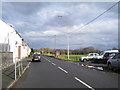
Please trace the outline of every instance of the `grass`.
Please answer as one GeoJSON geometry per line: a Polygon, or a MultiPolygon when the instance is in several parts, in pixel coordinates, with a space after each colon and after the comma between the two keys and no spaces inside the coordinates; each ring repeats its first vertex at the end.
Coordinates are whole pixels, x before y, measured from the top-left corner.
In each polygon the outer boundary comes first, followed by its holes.
{"type": "Polygon", "coordinates": [[[61,55],[58,57],[53,56],[55,55],[50,55],[46,54],[46,56],[53,57],[60,60],[69,61],[79,61],[79,58],[82,56],[86,56],[84,55],[70,55],[69,54],[69,59],[67,58],[68,56],[66,55],[61,55]]]}
{"type": "MultiPolygon", "coordinates": [[[[86,56],[84,55],[69,55],[69,59],[72,61],[79,61],[79,58],[82,56],[86,56]]],[[[68,58],[68,55],[61,55],[62,57],[67,58],[68,58]]]]}
{"type": "Polygon", "coordinates": [[[54,58],[65,61],[73,61],[70,59],[58,57],[54,57],[54,58]]]}
{"type": "MultiPolygon", "coordinates": [[[[70,55],[68,56],[70,57],[75,57],[78,56],[76,57],[84,56],[86,55],[70,55]]],[[[67,56],[69,55],[62,55],[60,56],[67,56]]]]}
{"type": "Polygon", "coordinates": [[[44,54],[45,56],[54,57],[56,56],[52,54],[44,54]]]}

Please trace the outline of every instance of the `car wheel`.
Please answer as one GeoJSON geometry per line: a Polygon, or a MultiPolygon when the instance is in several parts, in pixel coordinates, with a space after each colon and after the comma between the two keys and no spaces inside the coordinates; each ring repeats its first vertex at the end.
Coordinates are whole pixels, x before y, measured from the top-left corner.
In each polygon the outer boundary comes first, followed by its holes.
{"type": "Polygon", "coordinates": [[[109,63],[108,66],[109,69],[112,70],[113,70],[111,63],[109,63]]]}
{"type": "Polygon", "coordinates": [[[83,62],[86,62],[87,60],[88,59],[83,59],[83,62]]]}
{"type": "Polygon", "coordinates": [[[84,62],[84,60],[79,60],[82,62],[84,62]]]}

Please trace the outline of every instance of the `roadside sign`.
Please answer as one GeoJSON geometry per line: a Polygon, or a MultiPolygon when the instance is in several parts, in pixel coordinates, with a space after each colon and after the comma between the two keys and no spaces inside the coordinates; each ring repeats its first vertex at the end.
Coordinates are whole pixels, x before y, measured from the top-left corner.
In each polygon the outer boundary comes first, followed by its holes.
{"type": "Polygon", "coordinates": [[[55,56],[58,57],[60,54],[60,50],[56,50],[55,52],[55,56]]]}

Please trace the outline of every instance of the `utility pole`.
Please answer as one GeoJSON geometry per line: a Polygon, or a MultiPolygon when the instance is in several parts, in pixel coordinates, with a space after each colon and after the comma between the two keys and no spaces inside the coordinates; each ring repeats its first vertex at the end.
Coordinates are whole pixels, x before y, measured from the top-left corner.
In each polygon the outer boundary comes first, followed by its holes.
{"type": "Polygon", "coordinates": [[[56,49],[56,34],[55,36],[55,51],[56,49]]]}
{"type": "Polygon", "coordinates": [[[56,56],[56,35],[54,35],[55,39],[55,58],[56,56]]]}
{"type": "MultiPolygon", "coordinates": [[[[69,32],[67,30],[67,56],[69,60],[69,32]]],[[[63,16],[58,16],[58,18],[63,18],[63,16]]],[[[64,21],[64,23],[65,23],[65,22],[64,21]]]]}
{"type": "Polygon", "coordinates": [[[69,33],[67,33],[67,50],[68,60],[69,58],[69,33]]]}
{"type": "MultiPolygon", "coordinates": [[[[47,47],[48,47],[48,53],[47,54],[49,54],[49,39],[48,38],[47,47]]],[[[49,37],[48,37],[49,38],[49,37]]]]}

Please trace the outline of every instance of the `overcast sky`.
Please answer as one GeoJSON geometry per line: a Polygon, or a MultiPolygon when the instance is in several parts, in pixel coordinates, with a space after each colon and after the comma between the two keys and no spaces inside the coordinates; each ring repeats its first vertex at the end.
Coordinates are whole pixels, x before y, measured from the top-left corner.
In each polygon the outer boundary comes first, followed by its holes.
{"type": "Polygon", "coordinates": [[[116,3],[114,2],[96,2],[98,3],[91,2],[87,3],[79,2],[57,2],[29,2],[6,2],[2,3],[2,20],[8,23],[13,25],[15,29],[19,32],[24,39],[30,46],[31,48],[35,48],[36,49],[46,47],[51,48],[55,48],[55,34],[56,36],[56,47],[59,49],[67,49],[67,32],[69,32],[70,49],[77,49],[81,47],[85,47],[92,46],[96,49],[104,50],[113,48],[114,47],[118,48],[118,9],[117,5],[100,17],[90,24],[81,29],[82,26],[96,17],[102,13],[110,7],[116,3]],[[61,17],[58,16],[63,16],[61,17]]]}

